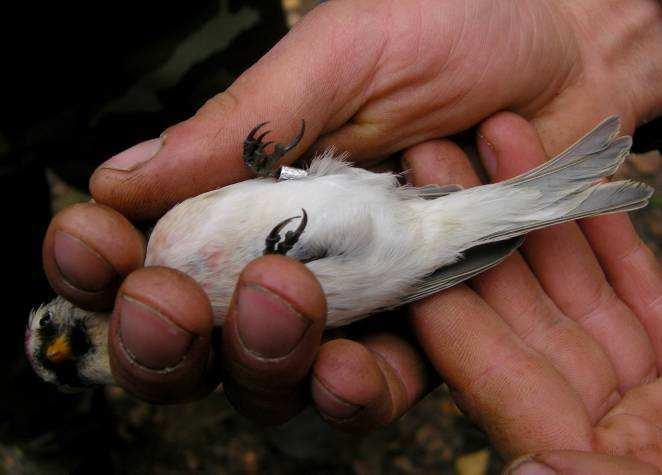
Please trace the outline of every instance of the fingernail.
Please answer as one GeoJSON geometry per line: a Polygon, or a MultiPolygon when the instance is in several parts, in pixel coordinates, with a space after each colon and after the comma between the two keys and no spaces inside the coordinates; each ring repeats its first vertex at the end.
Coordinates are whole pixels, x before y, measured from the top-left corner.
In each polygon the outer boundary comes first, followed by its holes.
{"type": "Polygon", "coordinates": [[[61,274],[70,284],[79,289],[92,292],[100,291],[105,288],[115,279],[117,275],[113,267],[100,255],[80,240],[63,231],[57,230],[54,235],[53,240],[54,259],[61,274]]]}
{"type": "Polygon", "coordinates": [[[490,176],[492,177],[496,176],[497,170],[497,154],[496,149],[492,143],[483,135],[479,133],[478,136],[478,147],[481,158],[483,165],[490,176]]]}
{"type": "Polygon", "coordinates": [[[193,338],[191,334],[171,322],[167,317],[150,306],[125,295],[121,297],[120,306],[119,338],[124,348],[132,359],[139,365],[156,370],[171,368],[179,364],[189,351],[193,338]]]}
{"type": "Polygon", "coordinates": [[[313,376],[311,386],[311,395],[319,411],[325,415],[333,419],[348,419],[357,413],[362,407],[348,402],[340,398],[331,392],[317,377],[313,376]]]}
{"type": "Polygon", "coordinates": [[[109,169],[128,172],[134,170],[155,156],[162,147],[164,135],[161,137],[145,141],[138,144],[112,157],[102,164],[101,168],[109,169]]]}
{"type": "Polygon", "coordinates": [[[263,358],[271,359],[286,356],[294,350],[303,337],[311,322],[297,312],[287,303],[279,297],[265,288],[252,284],[244,284],[238,290],[236,322],[239,336],[245,348],[263,358]]]}
{"type": "Polygon", "coordinates": [[[509,475],[553,475],[557,473],[557,472],[548,466],[531,460],[527,460],[511,468],[511,469],[506,472],[509,475]]]}

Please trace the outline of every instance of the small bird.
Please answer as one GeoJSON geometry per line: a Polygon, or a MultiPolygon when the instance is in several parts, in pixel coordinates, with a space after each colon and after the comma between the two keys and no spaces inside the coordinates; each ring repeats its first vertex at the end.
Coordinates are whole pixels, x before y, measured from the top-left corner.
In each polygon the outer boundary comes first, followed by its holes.
{"type": "MultiPolygon", "coordinates": [[[[354,322],[376,312],[412,302],[453,286],[501,262],[522,243],[522,234],[545,226],[601,214],[628,211],[645,206],[654,190],[644,184],[630,181],[605,182],[600,179],[613,175],[628,154],[632,141],[630,136],[618,137],[620,119],[611,116],[565,151],[535,169],[506,181],[465,189],[458,186],[402,187],[394,173],[376,173],[351,166],[344,156],[327,151],[313,160],[307,170],[276,166],[280,159],[300,142],[306,128],[303,120],[300,133],[287,145],[276,144],[271,153],[266,153],[265,133],[255,137],[266,122],[251,130],[244,143],[244,162],[259,176],[188,199],[171,209],[156,224],[149,237],[145,266],[165,266],[180,270],[196,280],[211,300],[216,326],[223,323],[238,276],[248,263],[262,254],[286,254],[304,263],[317,276],[327,300],[327,327],[336,327],[354,322]]],[[[68,390],[112,382],[107,349],[108,314],[83,311],[60,297],[31,312],[26,337],[27,355],[40,377],[68,390]]]]}

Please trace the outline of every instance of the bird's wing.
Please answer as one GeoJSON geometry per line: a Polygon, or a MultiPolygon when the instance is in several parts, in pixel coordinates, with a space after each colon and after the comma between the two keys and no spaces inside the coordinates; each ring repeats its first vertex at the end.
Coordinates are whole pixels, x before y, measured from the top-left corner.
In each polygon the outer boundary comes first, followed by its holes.
{"type": "Polygon", "coordinates": [[[418,191],[419,196],[425,199],[434,199],[445,196],[449,194],[463,190],[462,186],[455,184],[451,184],[447,185],[427,185],[422,187],[416,188],[417,193],[418,191]]]}
{"type": "Polygon", "coordinates": [[[466,251],[463,259],[454,264],[439,269],[425,278],[421,283],[417,285],[413,292],[402,299],[401,304],[407,304],[424,298],[465,281],[497,265],[503,261],[523,243],[524,238],[520,236],[506,240],[477,246],[466,251]]]}

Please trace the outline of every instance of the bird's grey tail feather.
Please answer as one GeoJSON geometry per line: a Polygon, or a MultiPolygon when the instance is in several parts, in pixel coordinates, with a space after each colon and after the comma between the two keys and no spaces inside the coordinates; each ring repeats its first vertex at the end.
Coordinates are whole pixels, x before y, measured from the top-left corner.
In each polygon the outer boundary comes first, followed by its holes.
{"type": "Polygon", "coordinates": [[[622,152],[622,158],[615,167],[617,168],[621,164],[631,146],[631,137],[627,136],[617,139],[623,142],[614,148],[610,147],[615,144],[614,138],[618,135],[620,127],[620,119],[616,116],[611,116],[602,122],[571,146],[553,158],[541,165],[525,173],[512,178],[501,183],[524,183],[530,179],[538,178],[574,165],[590,156],[594,156],[599,153],[609,149],[618,156],[622,152]]]}
{"type": "Polygon", "coordinates": [[[457,193],[458,201],[450,202],[454,195],[444,198],[450,207],[457,206],[457,213],[463,213],[465,223],[472,221],[471,215],[476,215],[471,231],[467,230],[464,241],[467,247],[510,238],[537,229],[563,222],[602,214],[634,210],[646,206],[653,192],[652,188],[644,184],[631,181],[620,181],[609,183],[600,183],[601,179],[613,175],[628,155],[632,142],[629,136],[615,138],[619,129],[618,117],[610,117],[565,151],[537,168],[506,181],[457,193]],[[467,203],[463,208],[462,199],[467,203]],[[468,214],[467,206],[472,208],[468,214]]]}
{"type": "Polygon", "coordinates": [[[613,175],[628,155],[633,141],[630,136],[616,138],[621,124],[617,116],[612,116],[605,120],[568,149],[542,165],[528,172],[501,183],[506,189],[511,188],[515,198],[518,190],[529,192],[534,190],[539,193],[528,206],[531,219],[526,222],[520,222],[510,229],[504,229],[484,237],[478,242],[487,242],[513,237],[532,230],[567,221],[608,213],[628,211],[646,206],[654,190],[644,184],[631,181],[619,181],[611,183],[596,183],[601,179],[613,175]]]}
{"type": "Polygon", "coordinates": [[[572,211],[547,220],[533,221],[526,225],[520,225],[507,231],[503,231],[487,235],[478,241],[478,243],[494,242],[520,235],[534,230],[568,221],[604,214],[632,211],[646,206],[654,190],[646,184],[627,180],[593,186],[585,200],[572,211]]]}

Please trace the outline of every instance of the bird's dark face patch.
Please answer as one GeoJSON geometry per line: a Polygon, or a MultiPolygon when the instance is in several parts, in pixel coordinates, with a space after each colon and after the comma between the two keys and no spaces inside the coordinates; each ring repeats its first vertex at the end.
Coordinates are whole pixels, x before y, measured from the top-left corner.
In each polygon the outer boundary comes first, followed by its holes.
{"type": "Polygon", "coordinates": [[[50,311],[49,311],[40,319],[38,331],[43,341],[51,341],[56,334],[57,330],[52,318],[50,311]]]}
{"type": "Polygon", "coordinates": [[[69,339],[74,357],[77,358],[84,355],[91,350],[91,343],[84,322],[80,321],[77,321],[70,331],[69,335],[69,339]]]}
{"type": "Polygon", "coordinates": [[[84,321],[76,320],[73,326],[56,325],[49,312],[41,318],[37,331],[40,337],[40,344],[37,350],[37,359],[43,367],[53,372],[56,379],[56,384],[74,387],[84,387],[90,384],[82,380],[80,376],[79,365],[81,358],[93,350],[84,321]],[[64,346],[68,353],[66,357],[54,359],[52,351],[57,344],[64,346]]]}

